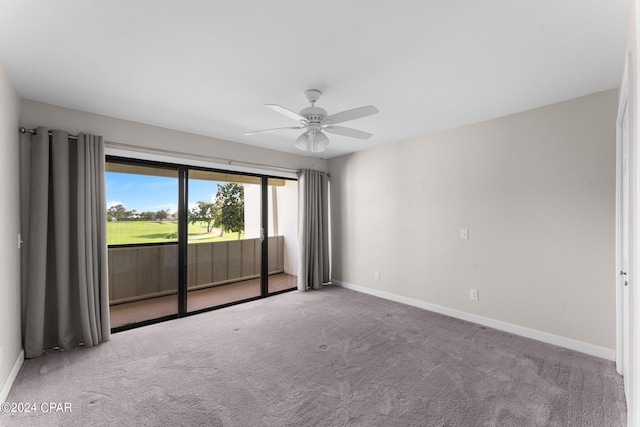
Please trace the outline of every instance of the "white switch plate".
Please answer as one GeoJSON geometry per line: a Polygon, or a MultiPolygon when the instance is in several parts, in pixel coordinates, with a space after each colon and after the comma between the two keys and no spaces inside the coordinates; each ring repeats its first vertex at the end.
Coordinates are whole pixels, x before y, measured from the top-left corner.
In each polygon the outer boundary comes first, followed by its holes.
{"type": "Polygon", "coordinates": [[[463,239],[469,239],[469,229],[462,228],[464,229],[460,229],[460,238],[463,239]]]}
{"type": "Polygon", "coordinates": [[[374,279],[376,280],[380,280],[380,272],[376,271],[374,274],[374,279]]]}
{"type": "Polygon", "coordinates": [[[479,294],[477,289],[470,289],[470,299],[475,301],[479,301],[479,294]]]}

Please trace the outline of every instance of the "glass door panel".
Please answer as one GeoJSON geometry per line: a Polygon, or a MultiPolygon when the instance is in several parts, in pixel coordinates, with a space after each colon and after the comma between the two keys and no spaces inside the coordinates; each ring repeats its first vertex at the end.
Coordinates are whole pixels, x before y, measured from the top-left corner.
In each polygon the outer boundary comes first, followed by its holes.
{"type": "Polygon", "coordinates": [[[136,165],[107,161],[106,167],[107,221],[109,291],[111,328],[123,328],[133,324],[178,314],[178,265],[176,261],[178,253],[178,219],[177,212],[178,190],[178,178],[177,169],[136,165]]]}
{"type": "Polygon", "coordinates": [[[260,206],[260,178],[249,176],[194,169],[190,169],[188,183],[187,308],[188,312],[196,311],[254,298],[261,296],[260,272],[261,265],[260,206]]]}
{"type": "Polygon", "coordinates": [[[298,192],[297,181],[271,178],[268,181],[267,195],[268,208],[268,294],[297,287],[298,247],[297,232],[298,192]]]}

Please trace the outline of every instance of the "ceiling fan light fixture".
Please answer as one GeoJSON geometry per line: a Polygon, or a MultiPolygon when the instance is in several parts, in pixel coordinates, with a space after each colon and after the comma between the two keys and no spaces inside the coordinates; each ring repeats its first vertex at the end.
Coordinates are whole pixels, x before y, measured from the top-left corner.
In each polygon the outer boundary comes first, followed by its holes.
{"type": "Polygon", "coordinates": [[[317,150],[317,152],[322,152],[329,144],[329,140],[327,136],[323,133],[318,131],[315,135],[314,141],[314,145],[317,150]]]}
{"type": "Polygon", "coordinates": [[[294,146],[298,149],[302,151],[307,151],[309,147],[309,139],[308,132],[304,132],[299,136],[294,144],[294,146]]]}

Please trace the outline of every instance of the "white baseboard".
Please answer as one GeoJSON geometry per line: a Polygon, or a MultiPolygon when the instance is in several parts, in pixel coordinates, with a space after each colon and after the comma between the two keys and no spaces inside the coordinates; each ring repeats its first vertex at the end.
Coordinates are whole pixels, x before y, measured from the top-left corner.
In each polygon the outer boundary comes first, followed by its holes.
{"type": "Polygon", "coordinates": [[[547,343],[613,361],[615,360],[615,350],[610,349],[563,337],[537,330],[469,313],[415,299],[402,296],[366,287],[332,279],[331,283],[345,288],[424,309],[441,314],[478,324],[547,343]]]}
{"type": "Polygon", "coordinates": [[[24,350],[22,350],[18,356],[8,377],[4,384],[0,393],[0,404],[4,403],[19,372],[22,365],[24,361],[24,350]]]}

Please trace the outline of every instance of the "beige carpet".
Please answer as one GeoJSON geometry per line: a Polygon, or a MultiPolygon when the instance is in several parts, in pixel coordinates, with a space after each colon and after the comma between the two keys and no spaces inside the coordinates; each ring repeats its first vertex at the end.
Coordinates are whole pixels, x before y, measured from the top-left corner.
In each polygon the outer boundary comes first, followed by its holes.
{"type": "Polygon", "coordinates": [[[413,426],[569,426],[592,427],[624,426],[626,414],[622,380],[616,373],[612,362],[330,285],[319,291],[287,293],[193,316],[114,334],[111,341],[93,348],[46,352],[45,356],[25,362],[8,397],[8,402],[58,403],[71,405],[71,412],[47,413],[0,413],[0,426],[413,426]]]}

